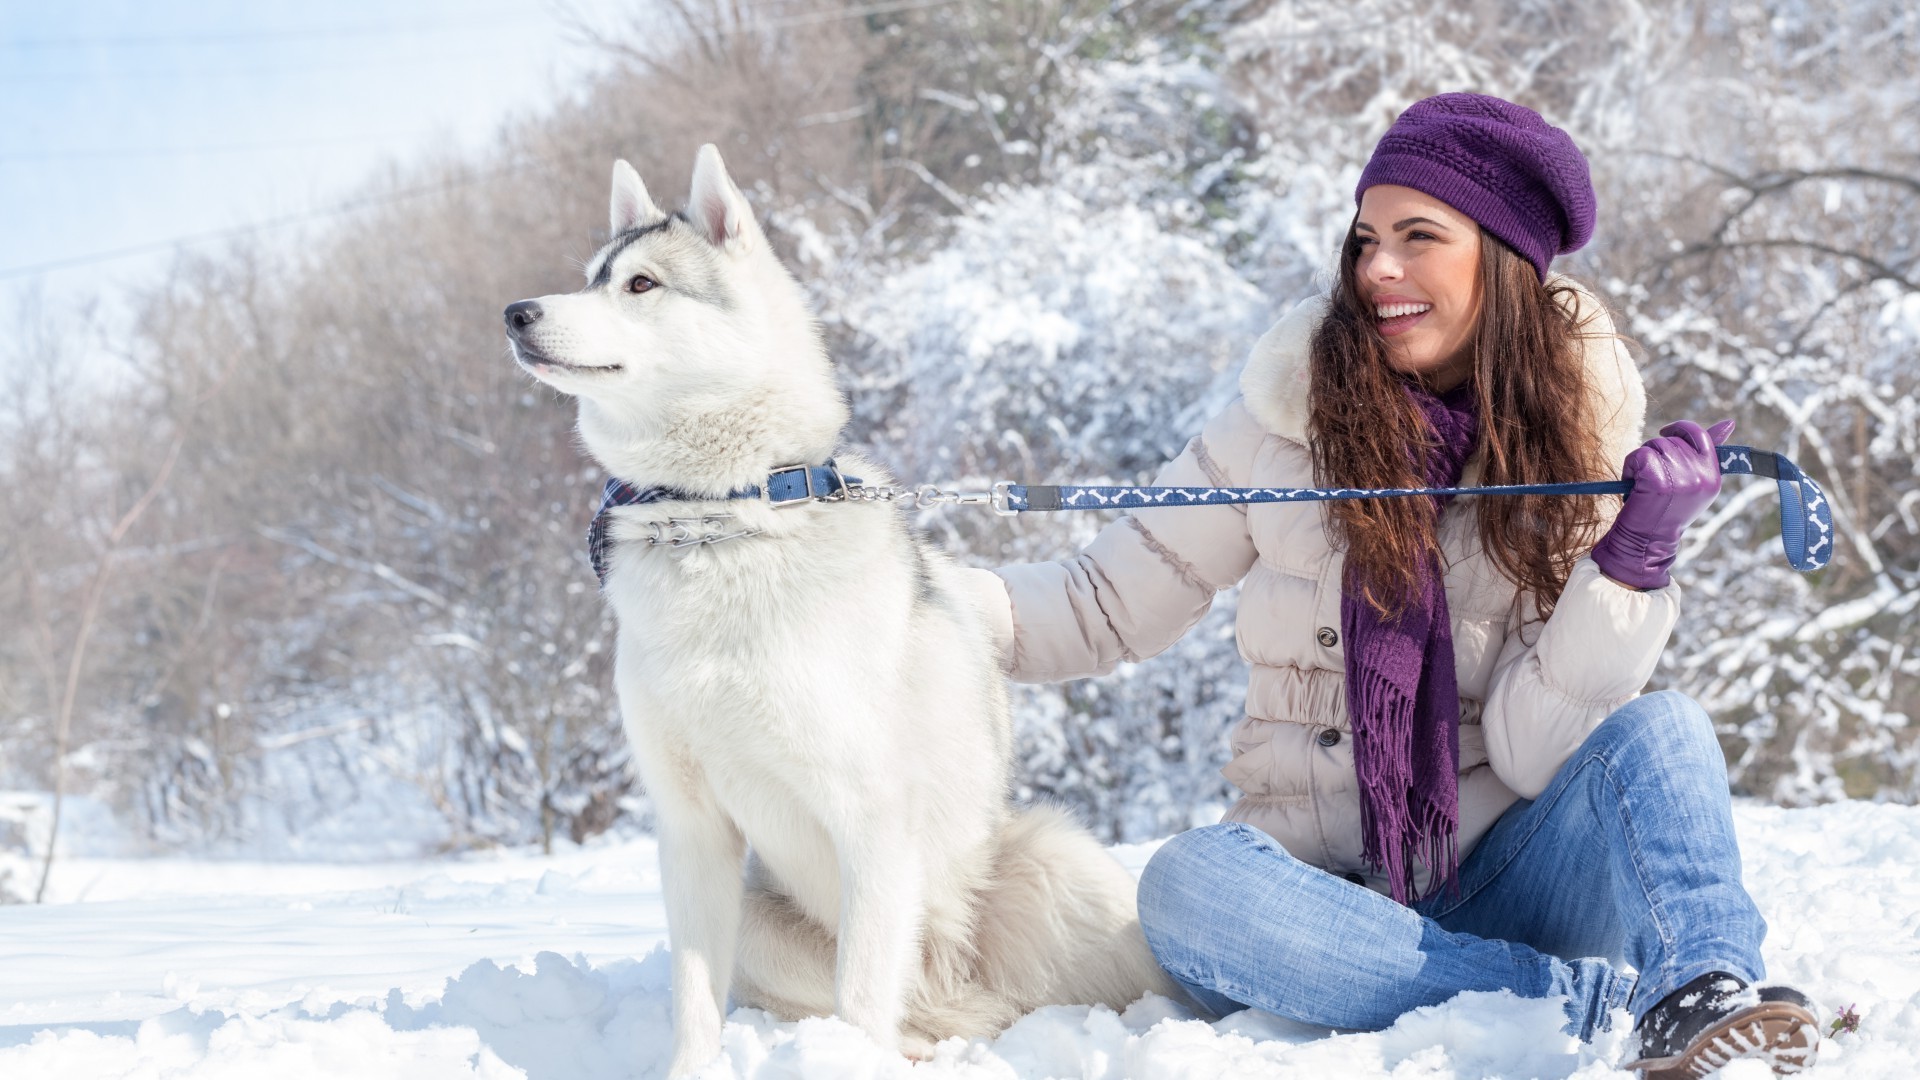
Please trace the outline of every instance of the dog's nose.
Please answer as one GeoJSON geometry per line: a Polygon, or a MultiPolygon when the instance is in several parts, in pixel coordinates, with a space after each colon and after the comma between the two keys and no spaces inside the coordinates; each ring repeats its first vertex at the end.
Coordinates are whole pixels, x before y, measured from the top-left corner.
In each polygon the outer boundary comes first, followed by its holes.
{"type": "Polygon", "coordinates": [[[504,319],[509,333],[517,336],[542,317],[543,310],[538,302],[533,300],[524,300],[509,305],[504,311],[504,319]]]}

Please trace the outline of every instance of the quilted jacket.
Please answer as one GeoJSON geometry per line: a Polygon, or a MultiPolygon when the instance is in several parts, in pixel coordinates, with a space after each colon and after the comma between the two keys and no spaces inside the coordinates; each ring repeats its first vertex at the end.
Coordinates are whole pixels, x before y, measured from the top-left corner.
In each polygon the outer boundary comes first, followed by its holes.
{"type": "MultiPolygon", "coordinates": [[[[969,572],[998,628],[1003,657],[1016,681],[1045,682],[1099,675],[1159,653],[1198,622],[1221,590],[1239,586],[1236,645],[1250,667],[1244,718],[1231,735],[1232,758],[1222,772],[1242,793],[1225,818],[1259,827],[1301,860],[1385,891],[1385,879],[1363,865],[1361,819],[1339,637],[1343,556],[1329,544],[1325,503],[1142,509],[1117,519],[1071,559],[969,572]]],[[[1478,546],[1471,498],[1450,502],[1439,523],[1460,700],[1459,849],[1462,858],[1516,798],[1537,796],[1592,729],[1645,686],[1678,618],[1679,586],[1641,592],[1610,581],[1584,556],[1576,564],[1550,619],[1539,620],[1532,604],[1478,546]]],[[[1239,394],[1152,482],[1165,485],[1314,486],[1307,436],[1309,340],[1327,305],[1324,296],[1303,302],[1258,341],[1241,376],[1239,394]]],[[[1615,470],[1641,438],[1646,399],[1638,372],[1602,307],[1583,292],[1574,303],[1586,380],[1602,436],[1604,458],[1615,470]]],[[[1466,464],[1462,484],[1476,485],[1483,463],[1477,456],[1466,464]]]]}

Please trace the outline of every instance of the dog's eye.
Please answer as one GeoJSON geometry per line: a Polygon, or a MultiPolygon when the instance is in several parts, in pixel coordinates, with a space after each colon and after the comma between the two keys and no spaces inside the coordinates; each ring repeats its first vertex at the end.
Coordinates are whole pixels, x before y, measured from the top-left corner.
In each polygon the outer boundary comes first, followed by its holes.
{"type": "Polygon", "coordinates": [[[657,286],[657,282],[644,275],[637,275],[629,281],[627,288],[632,293],[643,293],[649,291],[657,286]]]}

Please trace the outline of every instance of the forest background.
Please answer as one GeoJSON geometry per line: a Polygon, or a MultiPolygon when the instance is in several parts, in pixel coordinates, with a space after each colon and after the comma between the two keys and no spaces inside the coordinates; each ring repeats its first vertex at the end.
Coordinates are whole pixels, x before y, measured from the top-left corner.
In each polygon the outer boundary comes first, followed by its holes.
{"type": "MultiPolygon", "coordinates": [[[[1920,12],[1867,0],[1601,0],[1592,4],[1330,0],[942,0],[767,3],[655,0],[619,29],[581,27],[610,63],[558,106],[508,125],[484,152],[439,152],[366,182],[363,210],[294,245],[261,237],[179,254],[134,300],[136,316],[106,342],[119,374],[93,383],[71,377],[101,338],[86,309],[18,294],[0,373],[0,817],[0,855],[44,855],[64,810],[106,813],[146,848],[348,857],[572,840],[649,823],[648,801],[631,780],[606,668],[613,634],[580,545],[603,477],[574,447],[571,404],[531,382],[506,356],[499,311],[510,300],[573,288],[603,222],[609,162],[628,157],[664,202],[677,201],[698,144],[717,142],[778,249],[813,295],[856,418],[848,436],[910,482],[1143,481],[1231,396],[1248,346],[1281,312],[1324,286],[1366,152],[1402,107],[1430,93],[1470,88],[1519,100],[1569,129],[1590,158],[1602,213],[1595,243],[1559,264],[1613,302],[1649,382],[1649,420],[1738,418],[1740,441],[1785,452],[1826,484],[1840,534],[1832,566],[1802,577],[1780,559],[1772,484],[1731,485],[1682,553],[1686,611],[1654,682],[1694,694],[1716,718],[1736,793],[1781,803],[1920,798],[1920,364],[1920,12]]],[[[1021,796],[1065,802],[1110,840],[1143,840],[1216,819],[1229,794],[1219,773],[1243,689],[1229,594],[1169,653],[1100,680],[1016,688],[1021,796]]],[[[949,507],[916,523],[964,564],[983,566],[1070,556],[1104,521],[1079,514],[1013,522],[949,507]]],[[[32,881],[0,876],[0,898],[30,898],[32,881]]]]}

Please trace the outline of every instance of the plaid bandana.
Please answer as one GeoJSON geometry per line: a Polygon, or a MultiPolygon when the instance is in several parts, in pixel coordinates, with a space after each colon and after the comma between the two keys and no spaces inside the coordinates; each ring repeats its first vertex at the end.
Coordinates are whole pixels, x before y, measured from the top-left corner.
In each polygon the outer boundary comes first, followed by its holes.
{"type": "MultiPolygon", "coordinates": [[[[611,520],[610,513],[615,508],[691,497],[686,494],[660,485],[642,489],[618,478],[609,478],[605,484],[602,500],[592,520],[586,537],[589,559],[598,580],[604,586],[610,565],[611,545],[609,530],[611,520]]],[[[743,497],[737,491],[728,497],[743,497]]]]}
{"type": "MultiPolygon", "coordinates": [[[[611,511],[621,507],[668,501],[703,501],[706,497],[663,486],[639,487],[617,478],[606,480],[601,503],[592,520],[586,537],[589,559],[598,580],[604,586],[610,565],[612,543],[610,535],[611,511]]],[[[859,478],[841,476],[830,459],[820,466],[799,466],[777,470],[770,474],[764,489],[775,505],[821,498],[844,492],[844,485],[861,483],[859,478]]],[[[764,488],[756,485],[730,492],[725,499],[760,499],[764,488]]]]}

